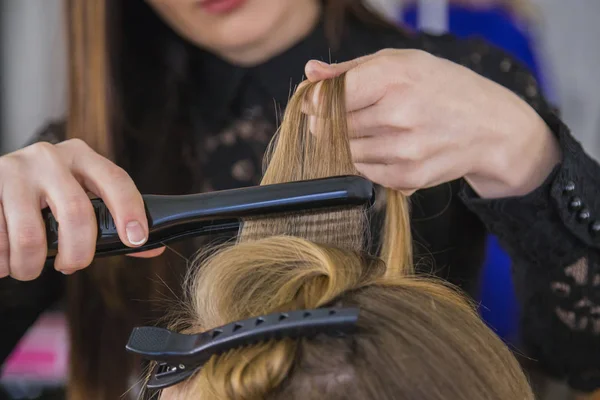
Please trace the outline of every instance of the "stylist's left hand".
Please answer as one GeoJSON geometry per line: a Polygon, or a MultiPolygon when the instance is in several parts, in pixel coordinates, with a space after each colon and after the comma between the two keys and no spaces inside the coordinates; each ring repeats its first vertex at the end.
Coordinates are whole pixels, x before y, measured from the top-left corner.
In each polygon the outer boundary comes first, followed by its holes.
{"type": "Polygon", "coordinates": [[[509,90],[459,65],[418,50],[385,50],[352,61],[330,65],[311,60],[306,66],[306,76],[311,81],[321,81],[346,72],[346,99],[352,156],[359,172],[376,183],[408,193],[463,177],[481,197],[490,198],[524,195],[538,187],[560,160],[561,156],[557,141],[543,120],[525,101],[509,90]]]}

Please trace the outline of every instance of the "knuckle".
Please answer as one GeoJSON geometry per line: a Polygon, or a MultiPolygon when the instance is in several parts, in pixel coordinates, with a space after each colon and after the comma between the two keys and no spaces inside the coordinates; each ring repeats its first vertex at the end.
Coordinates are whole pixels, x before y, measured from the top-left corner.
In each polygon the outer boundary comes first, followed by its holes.
{"type": "Polygon", "coordinates": [[[395,54],[391,53],[387,53],[382,55],[381,54],[380,60],[381,64],[387,69],[392,68],[394,67],[397,61],[397,58],[395,54]]]}
{"type": "Polygon", "coordinates": [[[394,55],[398,52],[396,51],[398,50],[390,48],[386,48],[378,51],[375,53],[379,56],[385,56],[394,55]]]}
{"type": "Polygon", "coordinates": [[[410,126],[408,123],[406,110],[393,110],[382,117],[382,125],[386,128],[395,131],[406,128],[410,126]]]}
{"type": "Polygon", "coordinates": [[[83,140],[79,138],[73,138],[67,140],[62,143],[63,146],[66,146],[79,151],[85,150],[89,150],[90,148],[88,144],[83,140]]]}
{"type": "Polygon", "coordinates": [[[61,211],[62,223],[63,221],[72,226],[77,226],[89,223],[93,211],[90,200],[82,196],[75,196],[74,198],[68,199],[65,203],[61,205],[62,213],[61,211]]]}
{"type": "Polygon", "coordinates": [[[116,165],[111,163],[105,170],[106,175],[109,181],[122,183],[125,182],[130,182],[131,180],[127,172],[122,168],[116,165]]]}
{"type": "Polygon", "coordinates": [[[425,153],[424,146],[417,141],[412,141],[404,140],[397,144],[397,152],[399,160],[400,161],[411,163],[418,163],[422,161],[425,157],[425,153]]]}
{"type": "Polygon", "coordinates": [[[27,152],[37,160],[40,159],[45,160],[49,159],[54,160],[56,156],[56,151],[55,146],[47,142],[39,142],[34,144],[33,144],[26,148],[27,152]]]}
{"type": "Polygon", "coordinates": [[[93,235],[88,234],[86,235],[69,236],[70,241],[68,242],[68,246],[66,245],[59,249],[59,256],[61,259],[61,265],[65,268],[70,270],[75,269],[81,269],[90,265],[93,259],[94,253],[94,247],[95,243],[93,235]]]}
{"type": "Polygon", "coordinates": [[[405,63],[404,64],[404,68],[405,74],[409,80],[417,82],[422,80],[425,75],[430,72],[431,68],[431,60],[435,57],[431,54],[421,50],[411,50],[408,55],[405,63]]]}
{"type": "Polygon", "coordinates": [[[425,150],[423,145],[417,142],[416,142],[409,146],[408,151],[408,158],[409,160],[414,162],[418,162],[422,161],[425,157],[425,150]]]}
{"type": "MultiPolygon", "coordinates": [[[[376,77],[386,76],[390,74],[388,64],[384,61],[377,60],[372,60],[363,64],[359,65],[356,69],[359,75],[369,76],[376,77]]],[[[359,88],[361,90],[367,88],[368,82],[361,82],[359,88]]],[[[386,86],[390,83],[386,82],[386,86]]]]}
{"type": "Polygon", "coordinates": [[[423,187],[424,183],[424,174],[416,164],[410,163],[405,169],[402,175],[403,177],[403,188],[410,189],[414,189],[423,187]]]}
{"type": "Polygon", "coordinates": [[[16,242],[15,244],[18,250],[26,255],[31,255],[40,252],[42,252],[46,243],[44,233],[40,227],[36,224],[30,223],[22,223],[15,237],[16,242]]]}
{"type": "Polygon", "coordinates": [[[20,173],[24,170],[23,165],[23,160],[17,153],[13,153],[0,157],[0,170],[2,173],[2,177],[13,176],[20,173]]]}
{"type": "Polygon", "coordinates": [[[24,149],[23,148],[22,159],[19,155],[19,161],[15,164],[15,168],[21,168],[24,170],[33,168],[36,171],[40,171],[41,168],[55,170],[55,167],[62,164],[62,161],[58,154],[55,146],[46,142],[40,142],[32,145],[24,149]]]}
{"type": "Polygon", "coordinates": [[[393,116],[396,127],[402,129],[406,135],[415,135],[415,132],[420,129],[422,124],[421,117],[422,117],[418,107],[415,107],[411,104],[407,104],[403,109],[393,116]]]}
{"type": "Polygon", "coordinates": [[[413,189],[421,187],[422,184],[420,176],[415,172],[411,171],[406,171],[403,175],[402,183],[402,187],[407,188],[413,189]]]}
{"type": "Polygon", "coordinates": [[[420,64],[427,62],[429,62],[433,56],[433,55],[426,51],[419,49],[411,49],[407,53],[411,61],[415,63],[420,64]]]}

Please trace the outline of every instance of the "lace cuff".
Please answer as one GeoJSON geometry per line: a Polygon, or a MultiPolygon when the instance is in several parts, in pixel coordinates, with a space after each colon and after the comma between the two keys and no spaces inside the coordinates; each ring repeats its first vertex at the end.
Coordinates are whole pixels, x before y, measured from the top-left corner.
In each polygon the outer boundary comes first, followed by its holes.
{"type": "Polygon", "coordinates": [[[492,232],[515,248],[519,248],[519,256],[533,255],[532,262],[537,263],[540,255],[532,247],[532,243],[523,242],[523,239],[533,233],[538,239],[533,243],[539,243],[542,251],[547,251],[551,247],[563,248],[565,241],[571,244],[568,248],[578,245],[577,240],[588,248],[600,250],[600,166],[585,153],[580,145],[571,135],[568,129],[553,112],[543,117],[558,138],[563,154],[563,161],[549,175],[541,186],[526,196],[497,199],[481,199],[466,183],[459,194],[469,209],[479,216],[492,232]]]}
{"type": "Polygon", "coordinates": [[[515,281],[522,305],[522,338],[529,354],[548,373],[560,379],[566,378],[571,387],[584,391],[592,391],[600,387],[600,166],[585,154],[579,143],[571,136],[566,126],[552,113],[544,118],[558,138],[563,152],[563,161],[552,172],[540,187],[526,196],[491,200],[481,199],[465,184],[460,196],[468,208],[480,217],[491,233],[496,234],[512,258],[515,281]]]}

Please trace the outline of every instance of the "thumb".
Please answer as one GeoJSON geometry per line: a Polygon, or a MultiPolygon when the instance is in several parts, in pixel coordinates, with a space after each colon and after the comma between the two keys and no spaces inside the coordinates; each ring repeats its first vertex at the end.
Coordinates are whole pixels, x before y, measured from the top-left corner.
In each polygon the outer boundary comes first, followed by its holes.
{"type": "Polygon", "coordinates": [[[366,56],[360,57],[346,62],[330,64],[317,60],[309,60],[305,66],[305,75],[309,81],[314,82],[333,78],[373,58],[377,54],[371,54],[366,56]]]}
{"type": "Polygon", "coordinates": [[[316,60],[311,60],[306,63],[305,69],[305,74],[308,80],[312,82],[316,82],[332,78],[340,74],[343,71],[337,72],[336,67],[335,69],[336,64],[328,64],[324,62],[316,60]]]}

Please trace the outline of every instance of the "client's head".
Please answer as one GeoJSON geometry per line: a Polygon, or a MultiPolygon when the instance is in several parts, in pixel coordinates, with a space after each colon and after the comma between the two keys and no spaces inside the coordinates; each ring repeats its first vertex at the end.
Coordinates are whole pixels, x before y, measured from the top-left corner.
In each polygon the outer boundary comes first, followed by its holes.
{"type": "MultiPolygon", "coordinates": [[[[199,264],[190,278],[188,317],[174,322],[185,323],[185,333],[198,333],[237,321],[272,313],[332,306],[358,308],[359,314],[356,331],[341,337],[322,334],[309,337],[276,339],[241,346],[214,356],[186,381],[163,392],[163,399],[219,399],[247,400],[256,399],[408,399],[431,400],[435,399],[520,400],[533,398],[525,376],[510,351],[479,318],[470,303],[450,286],[427,278],[420,278],[413,273],[407,200],[398,192],[388,190],[384,197],[385,222],[378,256],[368,255],[369,209],[332,210],[245,221],[237,243],[219,250],[199,264]]],[[[343,75],[320,86],[319,123],[312,133],[307,116],[302,111],[316,86],[306,84],[292,97],[273,148],[263,184],[356,173],[351,158],[344,105],[344,80],[343,75]]]]}
{"type": "Polygon", "coordinates": [[[304,239],[287,236],[277,236],[250,242],[241,243],[223,250],[207,260],[192,281],[189,331],[208,329],[236,321],[273,312],[316,308],[325,306],[356,307],[361,309],[356,332],[342,337],[319,335],[309,338],[275,340],[239,348],[211,358],[189,381],[164,391],[163,399],[361,399],[483,399],[533,399],[528,384],[517,362],[505,345],[485,326],[469,303],[453,289],[439,282],[407,276],[388,276],[384,261],[355,252],[313,243],[304,239]]]}

